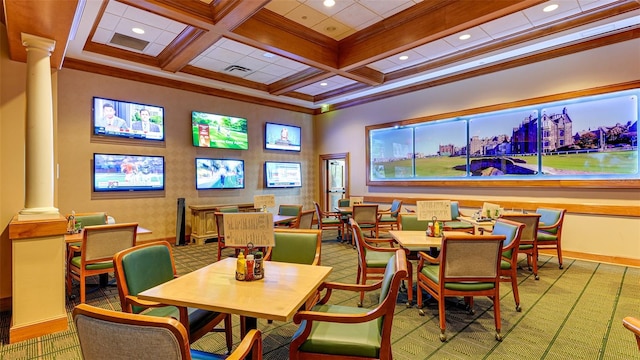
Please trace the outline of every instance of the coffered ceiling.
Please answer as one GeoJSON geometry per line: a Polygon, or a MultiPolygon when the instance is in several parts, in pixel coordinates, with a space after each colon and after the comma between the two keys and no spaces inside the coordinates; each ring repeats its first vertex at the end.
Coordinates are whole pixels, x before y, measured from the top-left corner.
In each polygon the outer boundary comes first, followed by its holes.
{"type": "Polygon", "coordinates": [[[52,59],[53,66],[72,68],[310,113],[329,111],[465,78],[640,37],[640,4],[638,0],[495,0],[335,0],[335,5],[328,7],[319,0],[3,0],[11,58],[25,62],[26,56],[19,35],[25,33],[56,39],[57,44],[52,59]]]}

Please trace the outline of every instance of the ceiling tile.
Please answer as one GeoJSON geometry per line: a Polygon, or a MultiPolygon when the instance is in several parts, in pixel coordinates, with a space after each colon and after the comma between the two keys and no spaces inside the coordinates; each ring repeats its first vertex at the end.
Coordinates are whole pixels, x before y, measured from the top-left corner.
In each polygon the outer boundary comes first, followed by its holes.
{"type": "Polygon", "coordinates": [[[378,0],[358,0],[358,3],[380,16],[382,17],[385,14],[389,13],[388,17],[400,11],[404,8],[414,5],[413,1],[393,0],[388,0],[384,1],[378,0]]]}
{"type": "Polygon", "coordinates": [[[99,23],[98,27],[101,28],[109,30],[114,30],[116,27],[120,19],[120,16],[113,14],[105,12],[102,17],[99,23]]]}
{"type": "Polygon", "coordinates": [[[351,28],[333,18],[327,18],[316,25],[311,28],[320,33],[330,37],[336,39],[335,35],[339,35],[349,31],[351,28]]]}
{"type": "Polygon", "coordinates": [[[286,77],[292,74],[294,71],[285,67],[280,66],[275,64],[270,64],[259,70],[260,71],[277,77],[282,78],[286,77]]]}
{"type": "Polygon", "coordinates": [[[453,46],[458,50],[467,48],[481,44],[492,40],[490,36],[479,27],[474,27],[447,37],[442,39],[453,46]],[[459,39],[459,37],[464,34],[472,35],[470,39],[464,40],[459,39]]]}
{"type": "Polygon", "coordinates": [[[104,44],[108,43],[113,35],[113,31],[104,29],[102,28],[97,28],[92,39],[92,41],[97,43],[104,44]]]}
{"type": "Polygon", "coordinates": [[[131,29],[135,27],[140,27],[140,24],[126,18],[122,18],[116,27],[115,32],[138,39],[144,40],[149,42],[153,42],[161,34],[162,30],[154,27],[145,25],[143,27],[146,33],[141,34],[134,33],[131,29]]]}
{"type": "Polygon", "coordinates": [[[123,16],[123,15],[127,9],[128,6],[124,4],[117,1],[109,1],[105,10],[105,12],[106,12],[119,16],[123,16]]]}
{"type": "Polygon", "coordinates": [[[452,53],[456,51],[455,47],[443,40],[436,40],[438,41],[431,42],[413,49],[413,50],[417,52],[429,60],[438,58],[445,55],[452,53]]]}
{"type": "Polygon", "coordinates": [[[337,13],[334,17],[339,21],[351,27],[358,29],[360,25],[377,20],[375,19],[381,20],[382,18],[370,10],[366,8],[361,5],[356,3],[337,13]]]}
{"type": "Polygon", "coordinates": [[[130,6],[128,6],[123,16],[123,17],[131,20],[132,21],[136,22],[157,28],[164,29],[168,27],[172,21],[170,19],[130,6]]]}
{"type": "Polygon", "coordinates": [[[155,57],[159,55],[165,48],[166,47],[156,43],[151,43],[144,49],[143,53],[147,55],[155,57]]]}
{"type": "Polygon", "coordinates": [[[536,26],[542,25],[580,12],[580,8],[576,0],[561,0],[563,1],[551,2],[546,2],[523,10],[523,12],[533,25],[536,26]],[[549,12],[544,12],[543,9],[554,3],[560,5],[556,10],[549,12]]]}
{"type": "Polygon", "coordinates": [[[491,21],[480,25],[480,26],[488,35],[495,39],[520,31],[533,27],[531,23],[525,15],[521,12],[517,12],[491,21]]]}
{"type": "Polygon", "coordinates": [[[605,5],[618,1],[619,0],[578,0],[579,5],[582,11],[586,11],[589,10],[605,5]]]}
{"type": "Polygon", "coordinates": [[[246,56],[248,57],[243,57],[233,62],[234,65],[238,65],[243,67],[248,68],[252,71],[256,71],[264,68],[269,65],[271,64],[267,62],[257,59],[250,57],[246,56]]]}
{"type": "Polygon", "coordinates": [[[190,64],[196,67],[208,70],[217,72],[221,72],[227,67],[233,63],[213,58],[205,57],[200,57],[193,60],[190,64]]]}
{"type": "Polygon", "coordinates": [[[245,79],[248,80],[267,85],[272,83],[278,80],[278,78],[270,74],[265,73],[260,71],[257,71],[252,73],[245,76],[245,79]]]}
{"type": "Polygon", "coordinates": [[[319,23],[323,20],[327,18],[327,16],[308,6],[302,4],[286,14],[285,16],[291,20],[296,22],[302,25],[310,28],[319,23]]]}
{"type": "Polygon", "coordinates": [[[309,66],[292,60],[280,57],[278,57],[278,59],[275,63],[281,66],[297,71],[301,71],[306,69],[310,67],[309,66]]]}
{"type": "Polygon", "coordinates": [[[264,7],[267,9],[283,16],[301,4],[297,1],[291,0],[272,0],[264,7]]]}
{"type": "Polygon", "coordinates": [[[241,54],[225,49],[221,47],[213,47],[210,51],[206,52],[205,57],[213,59],[219,59],[226,62],[233,63],[239,60],[244,57],[243,54],[241,54]]]}
{"type": "Polygon", "coordinates": [[[330,7],[327,7],[323,5],[324,0],[307,0],[303,2],[305,5],[310,7],[323,14],[328,16],[332,16],[341,11],[350,5],[354,1],[337,0],[334,6],[330,7]]]}
{"type": "Polygon", "coordinates": [[[248,55],[255,51],[256,49],[252,47],[233,40],[227,39],[222,39],[215,44],[222,48],[238,53],[245,55],[248,55]]]}

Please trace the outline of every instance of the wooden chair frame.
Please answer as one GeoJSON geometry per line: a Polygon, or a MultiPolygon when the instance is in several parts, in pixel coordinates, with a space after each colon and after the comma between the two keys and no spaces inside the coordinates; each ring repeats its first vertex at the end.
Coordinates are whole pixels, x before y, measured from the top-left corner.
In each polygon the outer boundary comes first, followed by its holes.
{"type": "MultiPolygon", "coordinates": [[[[351,218],[357,222],[362,229],[364,224],[368,226],[363,228],[371,230],[371,236],[375,238],[379,238],[379,224],[380,214],[378,214],[378,204],[358,204],[353,206],[352,207],[352,211],[351,218]]],[[[354,247],[356,246],[355,241],[352,236],[352,244],[354,247]]]]}
{"type": "Polygon", "coordinates": [[[224,212],[214,212],[214,218],[216,223],[217,233],[217,261],[221,261],[222,250],[226,248],[230,248],[234,249],[236,258],[239,252],[246,248],[245,247],[227,246],[225,241],[224,226],[224,212]]]}
{"type": "MultiPolygon", "coordinates": [[[[539,208],[535,211],[542,210],[558,211],[560,214],[557,221],[553,224],[544,224],[540,223],[538,230],[538,234],[549,234],[553,231],[555,231],[556,241],[551,242],[547,241],[541,241],[539,236],[538,239],[538,249],[555,249],[557,253],[559,265],[559,269],[563,269],[563,264],[561,244],[563,224],[566,212],[566,209],[554,208],[539,208]]],[[[542,222],[542,217],[540,221],[542,222]]]]}
{"type": "Polygon", "coordinates": [[[640,319],[634,317],[628,316],[623,319],[623,326],[627,329],[631,331],[635,336],[635,337],[639,351],[640,349],[640,319]]]}
{"type": "Polygon", "coordinates": [[[516,307],[516,311],[520,312],[521,310],[518,285],[517,273],[519,248],[520,248],[522,232],[526,224],[508,220],[504,218],[498,218],[495,223],[492,235],[504,235],[502,234],[497,234],[496,229],[502,224],[506,224],[515,227],[513,238],[507,236],[504,241],[501,258],[503,262],[509,263],[509,269],[500,269],[500,278],[502,282],[510,282],[512,287],[512,291],[516,307]]]}
{"type": "Polygon", "coordinates": [[[379,225],[378,227],[379,231],[387,231],[396,229],[397,231],[400,227],[400,211],[402,210],[403,200],[394,199],[391,206],[385,209],[379,209],[378,214],[380,215],[379,220],[379,225]],[[395,221],[384,221],[384,215],[389,215],[393,218],[395,218],[395,221]]]}
{"type": "Polygon", "coordinates": [[[322,231],[336,228],[338,231],[338,238],[340,238],[344,232],[344,223],[341,218],[341,214],[338,212],[325,212],[320,209],[320,205],[314,201],[314,207],[316,212],[317,218],[318,229],[322,231]],[[336,223],[324,223],[322,220],[326,218],[334,218],[340,221],[336,223]]]}
{"type": "Polygon", "coordinates": [[[314,216],[315,214],[315,210],[307,210],[301,212],[297,221],[295,228],[300,229],[312,229],[314,216]]]}
{"type": "Polygon", "coordinates": [[[527,255],[527,263],[529,270],[533,273],[535,280],[539,280],[538,269],[538,255],[537,236],[539,224],[540,214],[533,213],[521,214],[504,214],[501,218],[525,224],[521,235],[519,253],[527,255]]]}

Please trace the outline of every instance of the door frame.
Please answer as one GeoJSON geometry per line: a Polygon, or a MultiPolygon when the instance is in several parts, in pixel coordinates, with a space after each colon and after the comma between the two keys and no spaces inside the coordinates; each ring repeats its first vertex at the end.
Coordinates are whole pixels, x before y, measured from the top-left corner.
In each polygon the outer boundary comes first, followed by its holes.
{"type": "Polygon", "coordinates": [[[330,211],[332,210],[327,208],[327,198],[328,188],[327,186],[329,181],[328,177],[327,166],[327,162],[330,160],[340,159],[344,159],[345,163],[344,183],[345,187],[345,197],[349,198],[349,153],[324,154],[319,154],[319,171],[321,182],[320,180],[319,192],[320,190],[319,198],[319,202],[320,206],[323,211],[330,211]]]}

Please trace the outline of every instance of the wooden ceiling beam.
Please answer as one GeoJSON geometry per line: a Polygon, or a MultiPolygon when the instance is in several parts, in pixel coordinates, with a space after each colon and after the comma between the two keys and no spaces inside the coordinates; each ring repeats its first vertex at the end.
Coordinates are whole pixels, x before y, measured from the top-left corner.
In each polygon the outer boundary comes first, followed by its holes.
{"type": "Polygon", "coordinates": [[[324,80],[334,75],[332,73],[312,68],[309,68],[269,85],[269,93],[276,95],[281,95],[314,83],[320,81],[324,80]]]}

